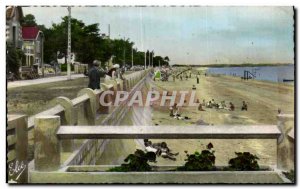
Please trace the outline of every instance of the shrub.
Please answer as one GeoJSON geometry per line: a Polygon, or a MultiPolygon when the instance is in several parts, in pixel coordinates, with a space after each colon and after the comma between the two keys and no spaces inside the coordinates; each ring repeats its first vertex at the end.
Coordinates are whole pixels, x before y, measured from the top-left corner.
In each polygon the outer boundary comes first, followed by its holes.
{"type": "Polygon", "coordinates": [[[149,166],[148,161],[155,161],[156,159],[156,154],[152,152],[145,153],[141,150],[137,149],[134,154],[131,154],[127,156],[124,161],[129,163],[125,164],[121,164],[121,166],[112,168],[107,171],[118,172],[130,172],[137,171],[135,172],[151,171],[152,169],[150,165],[149,166]]]}
{"type": "Polygon", "coordinates": [[[15,48],[10,44],[7,44],[6,51],[7,51],[6,62],[6,74],[8,74],[10,72],[12,72],[18,79],[19,75],[19,70],[22,58],[24,57],[24,53],[20,50],[15,48]]]}
{"type": "Polygon", "coordinates": [[[259,166],[257,160],[260,159],[256,156],[248,152],[236,152],[234,153],[238,156],[229,160],[229,170],[246,171],[258,170],[259,168],[259,166]]]}
{"type": "Polygon", "coordinates": [[[178,171],[209,171],[216,170],[215,163],[215,157],[213,149],[212,151],[213,146],[210,142],[207,146],[207,149],[202,151],[201,154],[198,152],[197,151],[193,154],[188,154],[186,150],[185,152],[187,156],[187,159],[185,159],[186,162],[184,166],[180,167],[177,168],[178,171]]]}
{"type": "MultiPolygon", "coordinates": [[[[61,72],[66,72],[67,70],[67,64],[61,64],[61,65],[60,69],[61,67],[61,72]]],[[[74,66],[75,65],[71,64],[71,71],[74,71],[74,66]]]]}

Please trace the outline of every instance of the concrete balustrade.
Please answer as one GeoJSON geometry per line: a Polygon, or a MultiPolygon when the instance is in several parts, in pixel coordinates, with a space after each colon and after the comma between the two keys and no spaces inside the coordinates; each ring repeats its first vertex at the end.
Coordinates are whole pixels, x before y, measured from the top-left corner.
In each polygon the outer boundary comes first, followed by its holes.
{"type": "Polygon", "coordinates": [[[85,101],[83,104],[83,109],[82,107],[79,111],[78,109],[78,125],[88,124],[89,125],[93,125],[95,124],[96,114],[96,106],[97,102],[96,97],[97,97],[95,92],[91,89],[90,88],[86,88],[79,91],[77,96],[79,97],[81,96],[88,95],[88,101],[85,101]]]}
{"type": "MultiPolygon", "coordinates": [[[[64,125],[77,125],[77,115],[76,111],[77,111],[74,106],[72,101],[69,98],[65,97],[58,97],[54,99],[54,101],[55,103],[61,105],[64,109],[63,115],[61,117],[61,123],[64,125]]],[[[64,152],[72,152],[74,149],[74,141],[72,140],[63,140],[61,144],[64,152]]]]}
{"type": "MultiPolygon", "coordinates": [[[[114,118],[109,114],[113,111],[112,107],[101,107],[99,100],[100,95],[106,90],[116,91],[117,90],[128,90],[133,88],[140,80],[137,75],[146,75],[147,71],[140,71],[144,74],[132,74],[125,77],[125,80],[110,81],[113,84],[101,83],[101,90],[82,89],[74,100],[64,97],[58,97],[52,101],[53,107],[28,118],[22,118],[24,123],[24,128],[27,138],[28,131],[34,129],[34,133],[35,151],[34,149],[35,167],[35,171],[54,171],[60,168],[60,158],[61,152],[69,152],[78,153],[74,149],[74,139],[58,141],[55,133],[59,126],[60,125],[70,126],[85,125],[94,125],[97,118],[96,114],[107,114],[108,120],[108,125],[113,125],[121,121],[116,119],[122,118],[126,112],[125,107],[121,106],[114,114],[114,118]]],[[[12,158],[21,157],[18,153],[23,153],[24,158],[19,159],[27,159],[27,146],[23,146],[27,143],[22,143],[23,147],[18,147],[9,154],[12,158]]],[[[92,142],[95,147],[88,146],[92,152],[97,149],[103,151],[105,140],[100,139],[98,140],[86,140],[92,142]]],[[[95,162],[95,159],[91,158],[95,155],[83,156],[80,152],[78,156],[74,155],[73,158],[77,160],[79,156],[84,159],[84,162],[95,162]]],[[[17,141],[22,141],[22,139],[17,139],[9,135],[7,139],[10,144],[14,145],[17,141]]],[[[114,102],[114,95],[106,95],[105,102],[114,102]]],[[[23,127],[21,123],[17,122],[20,127],[23,127]]],[[[86,151],[84,145],[82,149],[86,151]]],[[[69,162],[72,162],[72,156],[69,162]]]]}
{"type": "Polygon", "coordinates": [[[57,138],[56,133],[61,123],[61,121],[60,116],[40,116],[35,118],[34,139],[34,143],[35,147],[34,152],[34,166],[35,170],[42,171],[57,171],[60,167],[60,158],[61,154],[60,145],[60,140],[57,138]]]}
{"type": "Polygon", "coordinates": [[[7,136],[7,148],[9,149],[7,155],[7,159],[8,167],[7,171],[11,171],[10,167],[20,166],[22,166],[17,168],[22,168],[22,174],[21,172],[17,174],[8,175],[8,181],[13,180],[17,182],[18,183],[27,183],[28,179],[28,142],[27,121],[27,116],[23,115],[8,115],[7,117],[8,121],[7,128],[6,126],[7,136]]]}
{"type": "Polygon", "coordinates": [[[278,169],[289,171],[290,170],[294,170],[294,145],[295,147],[294,140],[294,115],[290,114],[280,114],[277,116],[278,122],[278,128],[280,129],[281,133],[280,137],[278,139],[278,149],[277,154],[278,152],[277,165],[278,169]]]}

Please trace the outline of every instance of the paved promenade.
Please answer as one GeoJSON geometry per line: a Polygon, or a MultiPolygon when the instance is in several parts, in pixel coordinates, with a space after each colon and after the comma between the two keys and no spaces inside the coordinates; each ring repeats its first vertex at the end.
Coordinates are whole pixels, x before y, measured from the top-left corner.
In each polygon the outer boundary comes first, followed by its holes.
{"type": "MultiPolygon", "coordinates": [[[[47,83],[55,82],[67,80],[67,76],[66,75],[64,76],[58,76],[43,78],[28,80],[24,80],[12,81],[7,83],[7,89],[9,89],[13,88],[26,86],[31,85],[33,85],[47,83]]],[[[85,77],[83,74],[72,74],[71,77],[71,79],[75,79],[85,77]]]]}

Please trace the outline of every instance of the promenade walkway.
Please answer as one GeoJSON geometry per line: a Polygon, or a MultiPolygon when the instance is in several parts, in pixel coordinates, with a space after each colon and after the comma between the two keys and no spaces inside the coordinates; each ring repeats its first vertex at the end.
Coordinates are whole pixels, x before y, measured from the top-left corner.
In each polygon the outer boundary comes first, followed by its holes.
{"type": "MultiPolygon", "coordinates": [[[[47,83],[62,81],[67,80],[67,75],[63,76],[58,76],[43,78],[29,80],[25,80],[11,81],[7,83],[7,89],[32,85],[47,83]]],[[[71,77],[71,79],[76,79],[84,77],[86,77],[82,74],[72,74],[71,77]]]]}

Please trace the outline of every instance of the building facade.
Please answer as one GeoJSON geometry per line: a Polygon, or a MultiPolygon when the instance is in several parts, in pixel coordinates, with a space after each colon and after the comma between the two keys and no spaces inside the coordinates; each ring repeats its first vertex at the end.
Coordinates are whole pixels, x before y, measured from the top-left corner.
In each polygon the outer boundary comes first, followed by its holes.
{"type": "Polygon", "coordinates": [[[23,12],[21,7],[17,6],[9,6],[7,7],[6,8],[6,43],[9,44],[13,45],[16,48],[22,48],[22,32],[21,21],[23,18],[23,12]]]}
{"type": "Polygon", "coordinates": [[[44,36],[42,32],[42,31],[39,30],[37,26],[33,26],[29,27],[23,27],[22,30],[23,45],[22,48],[26,58],[25,65],[22,66],[30,66],[37,65],[40,69],[43,65],[43,46],[44,36]]]}

